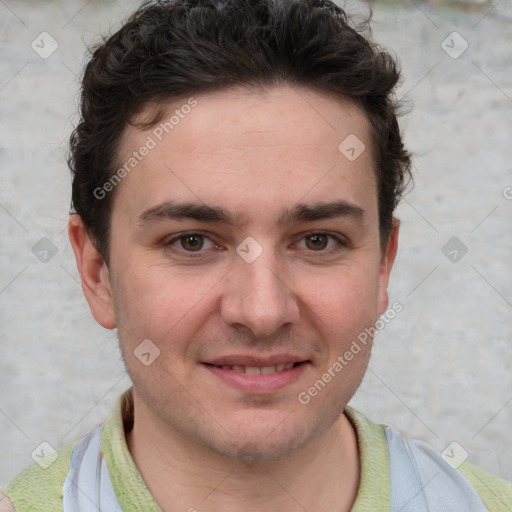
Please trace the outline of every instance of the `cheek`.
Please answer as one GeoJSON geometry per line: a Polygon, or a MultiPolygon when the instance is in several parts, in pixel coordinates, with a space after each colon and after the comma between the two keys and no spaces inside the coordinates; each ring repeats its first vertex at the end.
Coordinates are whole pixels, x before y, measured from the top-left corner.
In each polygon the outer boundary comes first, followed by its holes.
{"type": "Polygon", "coordinates": [[[185,327],[196,328],[198,323],[193,319],[208,307],[208,300],[220,279],[205,274],[192,276],[171,267],[148,265],[141,263],[135,263],[129,266],[125,267],[114,291],[114,305],[116,309],[116,316],[122,324],[129,326],[131,332],[136,333],[138,338],[142,336],[162,342],[169,336],[176,332],[182,332],[185,327]]]}
{"type": "Polygon", "coordinates": [[[317,290],[314,295],[309,292],[310,300],[309,304],[324,322],[333,328],[333,331],[341,333],[345,331],[353,335],[353,329],[365,327],[368,322],[373,323],[377,317],[379,293],[379,279],[378,272],[368,268],[346,267],[336,274],[330,273],[323,276],[316,275],[310,282],[310,289],[317,290]]]}

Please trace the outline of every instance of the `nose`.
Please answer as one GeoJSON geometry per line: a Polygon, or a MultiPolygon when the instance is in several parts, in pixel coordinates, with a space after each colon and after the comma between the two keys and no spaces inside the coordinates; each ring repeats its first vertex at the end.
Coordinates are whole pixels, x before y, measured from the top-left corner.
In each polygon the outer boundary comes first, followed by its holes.
{"type": "Polygon", "coordinates": [[[268,337],[287,324],[292,324],[297,322],[299,318],[299,307],[298,300],[293,289],[293,284],[287,276],[282,266],[271,253],[271,251],[265,251],[254,261],[249,263],[236,254],[232,269],[225,278],[225,289],[222,299],[221,314],[222,318],[228,325],[235,326],[242,325],[250,329],[255,337],[268,337]]]}

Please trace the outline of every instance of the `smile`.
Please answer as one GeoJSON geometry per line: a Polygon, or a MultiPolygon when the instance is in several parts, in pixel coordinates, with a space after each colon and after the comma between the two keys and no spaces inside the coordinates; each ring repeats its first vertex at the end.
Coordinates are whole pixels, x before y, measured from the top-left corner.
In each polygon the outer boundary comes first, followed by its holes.
{"type": "Polygon", "coordinates": [[[244,373],[252,375],[265,374],[270,374],[274,373],[279,372],[293,368],[297,363],[293,363],[282,364],[271,366],[258,367],[254,366],[234,365],[226,365],[216,366],[226,370],[232,370],[237,372],[244,373]]]}
{"type": "Polygon", "coordinates": [[[221,364],[203,363],[203,367],[207,369],[214,378],[219,380],[231,387],[246,393],[272,393],[289,386],[298,380],[310,365],[309,361],[279,363],[274,365],[256,366],[236,364],[221,364]]]}

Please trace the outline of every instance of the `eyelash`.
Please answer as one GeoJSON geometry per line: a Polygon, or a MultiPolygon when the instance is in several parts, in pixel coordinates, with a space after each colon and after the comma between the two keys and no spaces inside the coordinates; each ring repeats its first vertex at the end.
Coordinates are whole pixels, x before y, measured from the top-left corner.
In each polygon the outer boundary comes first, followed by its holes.
{"type": "MultiPolygon", "coordinates": [[[[318,253],[319,257],[330,255],[346,248],[349,246],[348,242],[340,237],[323,231],[312,231],[303,235],[300,240],[301,241],[308,237],[316,235],[324,235],[336,241],[338,245],[336,247],[326,250],[312,251],[314,250],[307,251],[311,253],[318,253]]],[[[169,248],[176,242],[189,236],[200,236],[209,240],[215,244],[215,243],[209,236],[204,233],[196,231],[189,232],[185,232],[178,235],[169,240],[164,242],[164,246],[169,248]]],[[[204,250],[194,251],[188,251],[184,249],[178,249],[172,248],[172,250],[183,254],[183,253],[187,254],[187,257],[200,257],[205,252],[204,250]]]]}

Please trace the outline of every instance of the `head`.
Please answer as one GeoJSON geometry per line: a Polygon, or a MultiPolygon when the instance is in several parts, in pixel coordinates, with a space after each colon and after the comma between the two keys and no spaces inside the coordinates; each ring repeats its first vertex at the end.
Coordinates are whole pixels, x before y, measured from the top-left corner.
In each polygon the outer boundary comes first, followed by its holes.
{"type": "Polygon", "coordinates": [[[334,423],[360,383],[369,358],[371,343],[367,343],[321,394],[305,406],[297,400],[298,394],[321,377],[366,327],[372,326],[388,305],[387,285],[397,246],[398,224],[393,215],[409,175],[410,157],[401,140],[393,92],[400,75],[391,56],[352,27],[344,12],[332,2],[312,0],[179,0],[145,3],[121,29],[96,48],[84,73],[80,121],[71,138],[72,204],[70,231],[86,297],[96,320],[106,328],[117,328],[124,360],[146,414],[186,438],[193,438],[221,455],[236,456],[255,449],[262,458],[279,458],[317,437],[334,423]],[[235,378],[231,366],[275,366],[293,359],[294,369],[273,373],[266,383],[235,378]],[[143,364],[139,353],[151,354],[143,364]]]}

